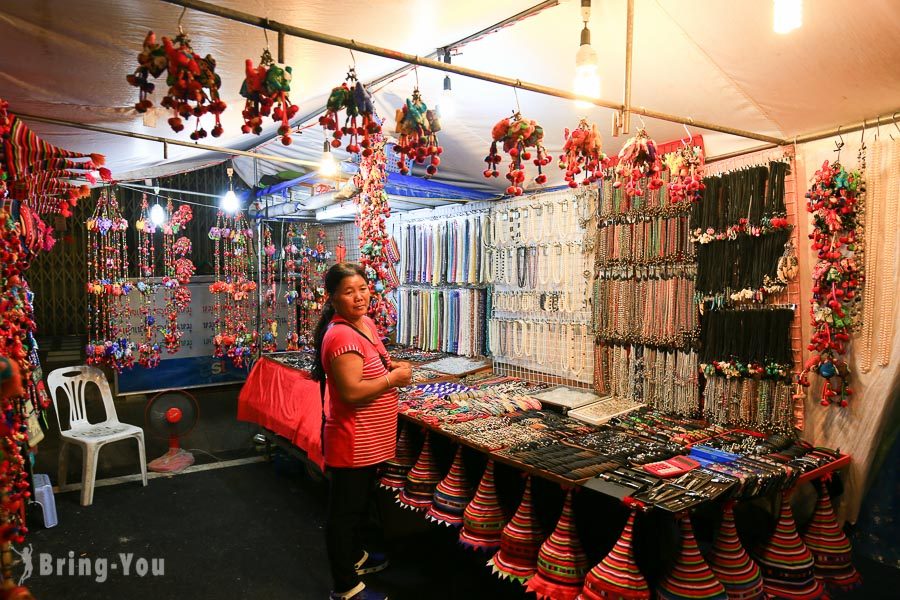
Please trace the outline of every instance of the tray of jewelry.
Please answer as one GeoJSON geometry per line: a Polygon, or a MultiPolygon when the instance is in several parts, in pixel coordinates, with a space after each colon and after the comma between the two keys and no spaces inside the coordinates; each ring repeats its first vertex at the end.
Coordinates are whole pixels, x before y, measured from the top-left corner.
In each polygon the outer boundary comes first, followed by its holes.
{"type": "Polygon", "coordinates": [[[393,345],[387,348],[392,359],[397,360],[408,361],[414,363],[422,363],[437,360],[447,356],[447,353],[435,351],[431,351],[423,350],[409,346],[393,345]]]}
{"type": "Polygon", "coordinates": [[[289,367],[301,370],[307,371],[311,369],[315,360],[313,352],[294,351],[289,352],[270,353],[263,355],[267,358],[289,367]]]}
{"type": "Polygon", "coordinates": [[[630,400],[615,398],[611,396],[606,396],[596,402],[582,406],[568,412],[569,416],[594,425],[599,425],[604,424],[614,418],[625,415],[645,406],[643,403],[636,403],[630,400]]]}
{"type": "Polygon", "coordinates": [[[564,407],[562,408],[575,409],[599,401],[601,398],[593,392],[586,390],[580,390],[564,386],[560,386],[553,389],[532,395],[545,404],[549,404],[564,407]]]}
{"type": "Polygon", "coordinates": [[[422,369],[428,370],[441,373],[448,375],[461,376],[485,369],[489,369],[492,365],[492,360],[482,357],[474,357],[470,358],[458,356],[449,356],[430,363],[422,365],[422,369]]]}

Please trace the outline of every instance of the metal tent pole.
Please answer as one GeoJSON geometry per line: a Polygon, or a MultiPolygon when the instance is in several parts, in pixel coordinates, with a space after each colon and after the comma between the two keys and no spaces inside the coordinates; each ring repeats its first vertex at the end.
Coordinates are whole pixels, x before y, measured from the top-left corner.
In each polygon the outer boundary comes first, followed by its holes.
{"type": "MultiPolygon", "coordinates": [[[[577,95],[569,91],[514,79],[435,60],[353,40],[281,23],[247,13],[219,6],[199,0],[163,0],[169,3],[208,14],[289,35],[412,64],[443,71],[542,94],[572,100],[579,100],[622,112],[624,105],[600,99],[577,95]]],[[[776,144],[783,144],[788,142],[780,138],[670,114],[641,107],[632,111],[650,117],[662,120],[776,144]]]]}
{"type": "Polygon", "coordinates": [[[175,139],[138,133],[83,123],[15,112],[16,116],[25,120],[75,128],[89,131],[138,139],[160,143],[186,147],[197,150],[202,150],[236,156],[241,156],[308,167],[318,167],[318,162],[301,159],[283,157],[236,149],[202,144],[175,139]]]}

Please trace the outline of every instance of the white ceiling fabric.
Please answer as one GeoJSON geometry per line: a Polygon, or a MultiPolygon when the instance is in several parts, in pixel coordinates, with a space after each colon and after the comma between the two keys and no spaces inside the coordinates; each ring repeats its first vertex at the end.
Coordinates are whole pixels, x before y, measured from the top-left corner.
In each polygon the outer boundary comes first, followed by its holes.
{"type": "MultiPolygon", "coordinates": [[[[635,0],[633,105],[781,137],[789,137],[881,115],[900,109],[900,3],[884,0],[859,1],[819,0],[805,2],[803,27],[785,36],[772,33],[772,3],[768,0],[635,0]]],[[[138,91],[126,83],[125,75],[134,69],[144,36],[151,28],[159,35],[174,36],[182,8],[158,0],[0,1],[0,96],[10,101],[11,111],[83,122],[152,135],[188,140],[189,127],[179,135],[171,131],[162,112],[155,127],[147,127],[132,107],[138,91]]],[[[346,0],[220,0],[221,5],[282,22],[422,56],[524,10],[537,1],[413,0],[354,1],[346,0]]],[[[564,0],[559,5],[459,48],[453,64],[554,87],[571,89],[580,28],[579,1],[564,0]]],[[[515,93],[509,88],[452,74],[458,116],[445,120],[441,139],[445,149],[437,180],[484,190],[503,190],[506,179],[487,181],[480,175],[492,125],[516,107],[515,93]]],[[[238,95],[246,57],[257,62],[266,40],[260,29],[188,10],[182,23],[197,53],[214,55],[223,84],[225,136],[203,139],[203,143],[249,150],[274,134],[273,124],[260,137],[240,134],[242,98],[238,95]]],[[[114,176],[121,179],[161,176],[221,160],[223,155],[170,146],[167,162],[158,143],[35,123],[29,125],[47,141],[71,150],[105,153],[114,176]]],[[[294,72],[291,97],[304,115],[321,106],[330,89],[341,82],[351,60],[346,49],[288,37],[285,55],[294,72]]],[[[604,100],[623,102],[626,0],[595,0],[590,26],[593,44],[600,56],[604,100]]],[[[519,91],[522,114],[544,125],[546,147],[556,155],[562,144],[564,127],[573,127],[583,112],[570,101],[519,91]]],[[[284,148],[276,138],[259,151],[317,161],[323,135],[317,125],[296,137],[293,146],[284,148]]],[[[410,93],[417,79],[412,72],[376,92],[377,108],[392,129],[394,110],[410,93]]],[[[356,53],[356,70],[363,81],[374,79],[403,65],[397,61],[356,53]]],[[[757,146],[761,142],[699,130],[704,135],[709,155],[757,146]]],[[[608,136],[612,111],[594,106],[586,114],[601,127],[606,151],[615,153],[626,139],[608,136]]],[[[445,73],[421,68],[417,77],[426,102],[436,103],[445,73]]],[[[685,136],[682,126],[647,118],[647,131],[660,142],[685,136]]],[[[260,161],[258,174],[297,167],[260,161]]],[[[159,81],[152,99],[158,107],[165,81],[159,81]]],[[[550,184],[562,182],[561,172],[551,165],[550,184]]],[[[238,169],[246,176],[252,160],[240,160],[238,169]]],[[[269,33],[272,48],[277,35],[269,33]]]]}

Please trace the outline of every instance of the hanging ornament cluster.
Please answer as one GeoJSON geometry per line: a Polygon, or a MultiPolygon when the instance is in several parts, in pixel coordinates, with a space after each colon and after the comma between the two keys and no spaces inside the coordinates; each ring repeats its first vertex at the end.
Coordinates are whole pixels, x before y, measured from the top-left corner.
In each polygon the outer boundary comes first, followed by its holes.
{"type": "Polygon", "coordinates": [[[126,295],[134,288],[128,280],[128,252],[126,240],[127,221],[122,215],[115,196],[110,188],[104,188],[100,194],[95,210],[86,223],[87,236],[88,278],[86,289],[88,296],[89,340],[86,350],[88,364],[107,366],[119,371],[133,366],[135,345],[128,337],[127,324],[130,320],[130,310],[126,295]]]}
{"type": "Polygon", "coordinates": [[[78,153],[63,149],[43,141],[16,116],[8,112],[8,103],[0,98],[0,135],[3,141],[4,178],[0,183],[0,188],[13,199],[19,200],[31,210],[35,218],[35,224],[42,234],[42,248],[49,251],[53,244],[52,229],[45,226],[39,215],[57,214],[63,217],[70,217],[78,200],[91,194],[89,184],[95,184],[99,181],[112,181],[111,172],[103,166],[105,159],[103,155],[78,153]],[[86,180],[86,183],[76,183],[78,179],[86,180]]]}
{"type": "MultiPolygon", "coordinates": [[[[33,394],[35,389],[30,375],[34,364],[28,357],[36,352],[33,335],[36,329],[31,302],[31,293],[24,278],[32,255],[24,245],[17,222],[3,206],[0,210],[0,256],[3,266],[0,270],[0,330],[4,331],[0,339],[0,444],[0,517],[0,543],[14,542],[22,543],[27,530],[21,516],[23,506],[30,498],[28,475],[20,445],[28,443],[28,428],[24,418],[27,395],[33,394]]],[[[35,402],[35,408],[42,410],[48,406],[42,402],[35,402]]]]}
{"type": "Polygon", "coordinates": [[[434,176],[441,161],[440,156],[443,150],[438,141],[437,134],[442,128],[437,114],[428,108],[416,87],[411,98],[407,98],[404,105],[396,111],[396,132],[399,136],[398,143],[394,145],[394,150],[398,153],[399,157],[397,164],[401,174],[406,174],[410,171],[406,163],[407,158],[421,165],[428,161],[426,172],[427,176],[434,176]]]}
{"type": "Polygon", "coordinates": [[[318,313],[315,295],[313,275],[313,267],[311,263],[311,257],[313,250],[309,245],[309,230],[305,226],[299,235],[300,244],[299,279],[298,283],[299,293],[299,317],[298,330],[300,347],[305,349],[313,346],[313,338],[314,326],[318,313]]]}
{"type": "Polygon", "coordinates": [[[670,179],[667,187],[669,194],[670,202],[674,203],[687,201],[692,202],[698,201],[705,186],[703,182],[704,158],[702,149],[698,146],[689,145],[683,142],[681,148],[664,156],[664,161],[670,173],[670,179]]]}
{"type": "Polygon", "coordinates": [[[243,133],[253,133],[259,135],[262,131],[263,117],[271,115],[274,121],[279,122],[278,134],[283,144],[288,146],[292,143],[289,120],[295,116],[299,107],[292,104],[289,98],[292,70],[290,66],[280,66],[274,61],[268,47],[263,52],[258,66],[254,68],[251,58],[245,61],[245,78],[239,92],[246,100],[242,115],[245,123],[241,128],[243,133]]]}
{"type": "Polygon", "coordinates": [[[365,268],[371,292],[371,301],[369,315],[375,322],[379,335],[384,337],[396,326],[397,311],[389,296],[395,289],[389,278],[390,261],[387,249],[390,240],[387,232],[386,219],[390,217],[390,207],[387,193],[383,190],[386,179],[386,168],[385,143],[380,133],[374,136],[374,153],[362,157],[356,183],[362,192],[355,198],[359,208],[357,223],[359,231],[360,264],[365,268]]]}
{"type": "Polygon", "coordinates": [[[251,317],[252,297],[258,286],[251,278],[250,265],[253,232],[242,211],[233,216],[227,216],[219,210],[216,226],[210,229],[209,236],[214,242],[215,280],[208,288],[215,298],[214,310],[215,316],[214,356],[218,358],[229,357],[236,367],[242,367],[256,350],[257,336],[251,317]]]}
{"type": "Polygon", "coordinates": [[[194,141],[207,137],[207,131],[200,126],[200,120],[207,112],[215,116],[215,125],[211,131],[212,137],[220,137],[223,132],[220,117],[226,106],[219,94],[221,79],[215,71],[216,60],[210,55],[203,57],[195,53],[191,47],[189,38],[179,26],[179,32],[174,41],[166,37],[162,37],[162,44],[158,43],[154,32],[150,31],[145,38],[142,51],[138,55],[138,67],[133,73],[126,76],[127,83],[139,88],[139,101],[134,105],[137,111],[142,113],[153,107],[149,97],[156,85],[150,82],[150,77],[157,78],[166,71],[168,90],[160,102],[161,106],[172,111],[173,115],[167,122],[174,132],[181,132],[184,128],[184,120],[196,117],[196,128],[189,136],[194,141]]]}
{"type": "Polygon", "coordinates": [[[808,349],[813,354],[805,366],[802,383],[810,385],[805,373],[814,372],[824,378],[821,405],[836,404],[844,408],[853,392],[849,386],[849,367],[845,357],[851,334],[860,326],[858,315],[862,294],[863,275],[855,256],[862,241],[857,235],[861,217],[860,192],[864,184],[859,171],[849,172],[837,161],[830,164],[827,160],[815,174],[813,184],[806,194],[808,210],[813,216],[813,229],[809,236],[818,259],[813,269],[813,281],[811,305],[812,322],[814,330],[808,349]]]}
{"type": "Polygon", "coordinates": [[[381,124],[375,115],[374,106],[371,95],[357,78],[354,67],[349,69],[345,82],[333,88],[327,101],[325,114],[319,118],[319,124],[329,131],[333,131],[331,144],[332,148],[340,148],[343,135],[348,137],[346,152],[359,153],[366,157],[372,156],[373,148],[373,136],[381,132],[381,124]],[[346,111],[343,127],[339,124],[341,111],[346,111]],[[362,141],[358,140],[361,135],[362,141]]]}
{"type": "Polygon", "coordinates": [[[156,251],[154,241],[154,235],[156,227],[150,217],[150,207],[147,200],[147,195],[143,194],[141,205],[141,217],[134,223],[137,234],[138,256],[138,277],[135,283],[135,289],[140,295],[140,309],[142,338],[137,345],[138,353],[138,362],[142,367],[151,368],[158,366],[161,355],[161,348],[158,342],[156,318],[154,307],[154,297],[158,286],[153,282],[156,274],[155,263],[156,251]]]}
{"type": "Polygon", "coordinates": [[[298,301],[299,293],[297,289],[298,259],[301,251],[294,242],[298,235],[295,227],[292,223],[287,230],[287,241],[283,248],[282,253],[284,260],[283,264],[285,275],[286,290],[284,296],[285,303],[291,309],[288,315],[286,339],[286,351],[295,351],[300,350],[298,328],[298,301]]]}
{"type": "Polygon", "coordinates": [[[314,341],[314,326],[324,305],[325,298],[324,275],[327,270],[331,253],[326,250],[325,243],[326,232],[320,228],[314,245],[309,230],[304,228],[300,237],[303,243],[301,266],[300,297],[300,311],[302,316],[300,324],[300,343],[305,348],[312,348],[314,341]]]}
{"type": "Polygon", "coordinates": [[[192,249],[190,239],[183,236],[176,238],[179,233],[192,218],[192,211],[189,205],[183,204],[173,211],[173,202],[169,200],[166,207],[167,218],[161,227],[163,234],[164,262],[165,273],[162,280],[165,291],[165,322],[162,326],[164,340],[168,354],[176,353],[180,348],[180,340],[183,334],[178,325],[178,314],[186,311],[191,301],[191,292],[187,286],[196,268],[188,257],[192,249]]]}
{"type": "Polygon", "coordinates": [[[630,138],[621,149],[618,155],[619,161],[615,170],[618,177],[613,185],[617,188],[624,186],[624,193],[626,197],[643,196],[644,192],[639,182],[643,178],[649,178],[648,186],[650,190],[659,189],[664,183],[660,176],[661,167],[655,141],[651,139],[644,129],[640,127],[634,137],[630,138]]]}
{"type": "Polygon", "coordinates": [[[540,185],[546,183],[547,178],[542,171],[542,167],[550,163],[551,157],[542,144],[543,138],[543,128],[534,120],[525,119],[519,112],[514,112],[513,117],[501,119],[492,129],[492,141],[488,155],[484,159],[488,166],[482,173],[486,178],[499,177],[498,165],[503,161],[498,151],[498,143],[502,143],[502,150],[510,156],[509,170],[506,176],[510,184],[505,191],[508,195],[520,196],[524,191],[523,185],[525,181],[525,161],[532,160],[532,154],[529,148],[534,148],[536,155],[532,162],[538,169],[538,176],[533,180],[540,185]]]}
{"type": "Polygon", "coordinates": [[[583,175],[581,185],[589,185],[598,181],[602,178],[602,169],[607,157],[602,151],[602,139],[596,125],[582,118],[574,130],[565,129],[565,143],[563,149],[563,154],[559,155],[559,168],[565,171],[565,180],[570,188],[575,188],[579,185],[576,180],[577,176],[583,175]]]}
{"type": "Polygon", "coordinates": [[[264,223],[263,228],[263,252],[261,269],[263,278],[263,304],[265,324],[260,342],[260,347],[263,352],[277,352],[277,323],[275,312],[277,301],[277,291],[275,282],[276,248],[272,240],[271,228],[264,223]]]}

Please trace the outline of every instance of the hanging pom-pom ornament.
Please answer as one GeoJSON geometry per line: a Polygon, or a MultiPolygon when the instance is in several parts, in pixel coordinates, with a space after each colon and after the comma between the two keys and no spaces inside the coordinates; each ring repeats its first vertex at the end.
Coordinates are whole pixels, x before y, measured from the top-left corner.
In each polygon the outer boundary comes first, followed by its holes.
{"type": "Polygon", "coordinates": [[[510,185],[506,188],[506,193],[513,196],[520,196],[524,193],[525,171],[525,161],[532,160],[538,171],[538,176],[533,180],[540,185],[546,183],[547,177],[542,173],[542,168],[550,163],[551,158],[542,143],[543,137],[543,129],[536,121],[526,119],[518,112],[514,112],[512,117],[503,119],[492,127],[492,142],[488,154],[484,160],[488,167],[482,172],[486,178],[499,177],[498,165],[503,161],[498,151],[498,143],[502,143],[502,150],[510,156],[509,170],[506,176],[510,185]],[[532,154],[529,148],[534,148],[536,156],[532,159],[532,154]]]}
{"type": "Polygon", "coordinates": [[[340,148],[343,135],[348,137],[346,152],[359,153],[366,158],[373,153],[371,136],[381,132],[381,125],[375,115],[374,106],[371,95],[357,78],[354,68],[349,68],[345,82],[333,89],[326,103],[326,113],[319,118],[319,124],[329,131],[333,132],[332,148],[340,148]],[[339,113],[346,110],[346,115],[343,126],[340,126],[339,113]],[[358,136],[362,136],[361,142],[358,136]]]}
{"type": "Polygon", "coordinates": [[[613,187],[624,187],[625,197],[644,196],[640,183],[641,178],[649,178],[648,186],[650,190],[659,189],[664,183],[660,176],[661,167],[655,141],[650,138],[644,129],[640,127],[634,137],[630,138],[621,149],[618,156],[620,160],[615,170],[618,178],[613,187]]]}
{"type": "Polygon", "coordinates": [[[579,185],[577,181],[578,176],[582,176],[582,185],[589,185],[600,180],[602,176],[602,168],[607,157],[602,151],[602,139],[596,124],[589,124],[586,119],[581,119],[577,127],[571,131],[565,129],[565,143],[563,149],[564,153],[559,155],[559,168],[565,171],[565,179],[570,188],[575,188],[579,185]]]}
{"type": "Polygon", "coordinates": [[[213,137],[219,137],[223,132],[220,117],[227,105],[219,97],[221,78],[215,73],[216,61],[210,54],[203,58],[192,50],[188,36],[181,29],[173,41],[163,36],[161,48],[156,42],[152,30],[145,38],[143,51],[138,55],[139,68],[126,78],[129,83],[140,88],[140,97],[135,109],[143,113],[153,105],[148,98],[154,87],[149,81],[150,74],[157,78],[166,70],[169,89],[159,104],[172,111],[173,116],[167,120],[171,128],[177,133],[184,129],[184,119],[197,118],[195,129],[189,136],[196,141],[207,136],[206,130],[200,127],[200,118],[207,113],[215,115],[215,125],[211,132],[213,137]]]}
{"type": "Polygon", "coordinates": [[[398,167],[401,174],[407,174],[409,170],[406,163],[407,158],[421,165],[427,162],[426,173],[429,177],[435,175],[441,160],[439,157],[443,150],[438,141],[437,134],[441,129],[441,125],[436,113],[428,108],[417,87],[402,107],[396,110],[396,132],[399,136],[398,142],[393,148],[399,154],[398,167]]]}
{"type": "Polygon", "coordinates": [[[241,128],[243,133],[253,133],[259,135],[262,131],[263,117],[271,115],[274,121],[279,122],[278,134],[283,144],[288,146],[292,143],[289,120],[295,116],[299,107],[292,104],[289,98],[292,70],[290,66],[281,66],[275,63],[267,47],[263,52],[258,66],[254,67],[251,59],[245,60],[245,78],[240,91],[241,96],[247,99],[242,114],[245,123],[241,128]]]}
{"type": "Polygon", "coordinates": [[[664,161],[670,173],[670,179],[668,185],[669,198],[672,203],[688,201],[695,202],[699,200],[702,192],[705,188],[703,181],[704,158],[702,149],[698,146],[691,146],[685,143],[676,151],[665,155],[664,161]]]}

